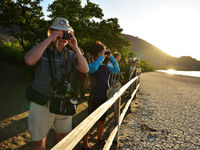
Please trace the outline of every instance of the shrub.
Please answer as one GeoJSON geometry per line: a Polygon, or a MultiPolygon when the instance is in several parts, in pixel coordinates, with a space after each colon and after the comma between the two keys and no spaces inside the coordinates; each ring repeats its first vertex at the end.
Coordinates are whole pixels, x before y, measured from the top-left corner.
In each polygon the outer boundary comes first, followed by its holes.
{"type": "Polygon", "coordinates": [[[152,66],[153,65],[146,60],[142,59],[141,58],[140,65],[142,72],[148,72],[155,71],[155,68],[152,66]]]}
{"type": "Polygon", "coordinates": [[[23,63],[24,51],[23,49],[18,42],[10,43],[12,42],[6,42],[0,41],[0,53],[7,57],[7,58],[12,60],[13,62],[22,63],[23,63]]]}

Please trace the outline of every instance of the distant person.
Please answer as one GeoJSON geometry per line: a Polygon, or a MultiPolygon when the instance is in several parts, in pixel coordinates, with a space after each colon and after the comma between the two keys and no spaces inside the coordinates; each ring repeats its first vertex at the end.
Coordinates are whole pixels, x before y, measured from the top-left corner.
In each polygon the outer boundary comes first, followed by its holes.
{"type": "MultiPolygon", "coordinates": [[[[89,73],[91,77],[91,87],[90,98],[88,104],[88,114],[90,114],[94,111],[102,104],[108,99],[106,94],[108,87],[109,89],[109,84],[108,79],[109,81],[109,76],[114,73],[118,73],[120,71],[117,62],[112,55],[109,49],[108,51],[105,46],[100,42],[97,42],[92,50],[92,55],[93,55],[95,59],[94,62],[90,63],[89,66],[89,73]],[[103,64],[103,62],[105,58],[109,58],[112,64],[112,66],[103,64]]],[[[98,122],[97,129],[98,134],[97,143],[101,145],[105,145],[105,141],[103,137],[103,129],[106,116],[106,114],[104,114],[99,120],[98,122]]],[[[83,139],[83,149],[89,149],[88,140],[89,133],[87,133],[83,139]]]]}
{"type": "Polygon", "coordinates": [[[128,58],[128,61],[125,66],[125,75],[124,73],[125,83],[127,83],[131,78],[133,73],[132,72],[134,69],[133,65],[134,66],[133,58],[128,58]]]}
{"type": "MultiPolygon", "coordinates": [[[[75,90],[76,88],[75,93],[77,94],[75,94],[78,98],[80,100],[85,99],[85,84],[87,76],[87,74],[85,73],[83,73],[77,70],[77,74],[76,78],[77,76],[75,83],[75,90]]],[[[81,47],[80,50],[83,56],[84,56],[84,52],[81,47]]]]}
{"type": "Polygon", "coordinates": [[[121,54],[119,52],[115,52],[114,51],[113,56],[118,63],[121,59],[121,54]]]}
{"type": "MultiPolygon", "coordinates": [[[[121,54],[119,52],[114,52],[113,56],[117,62],[119,63],[120,60],[121,60],[121,54]]],[[[118,80],[118,81],[121,79],[121,73],[120,72],[119,73],[117,73],[117,77],[116,77],[116,80],[118,80]]],[[[119,64],[118,64],[119,65],[119,64]]]]}
{"type": "Polygon", "coordinates": [[[140,75],[141,73],[140,63],[140,59],[139,58],[135,58],[134,61],[135,61],[136,71],[136,75],[140,75]]]}
{"type": "MultiPolygon", "coordinates": [[[[89,92],[91,88],[90,83],[91,83],[90,78],[90,76],[88,72],[86,75],[86,80],[84,88],[86,92],[89,92]]],[[[87,52],[85,55],[85,57],[88,63],[89,64],[93,62],[94,62],[93,56],[92,56],[90,52],[87,52]]]]}
{"type": "MultiPolygon", "coordinates": [[[[121,84],[120,80],[121,78],[121,74],[119,71],[118,73],[114,73],[110,75],[109,84],[110,82],[110,88],[111,89],[107,90],[107,97],[109,98],[113,97],[113,95],[121,88],[121,84]]],[[[117,63],[119,62],[121,58],[121,54],[119,52],[115,52],[114,51],[113,56],[117,62],[117,63]]],[[[111,66],[112,68],[113,66],[111,62],[111,60],[110,62],[109,60],[107,65],[111,66]]]]}
{"type": "Polygon", "coordinates": [[[50,113],[49,108],[49,101],[51,96],[53,92],[52,83],[53,80],[50,80],[51,77],[49,69],[49,61],[54,62],[54,70],[56,81],[64,80],[65,78],[71,72],[66,68],[73,68],[71,71],[75,68],[79,71],[86,74],[89,70],[86,60],[81,53],[79,49],[77,41],[72,28],[68,23],[67,19],[61,18],[56,18],[53,23],[48,30],[48,37],[40,43],[27,52],[24,57],[25,63],[30,66],[35,65],[35,74],[34,79],[31,90],[32,88],[33,93],[36,93],[31,101],[30,108],[30,113],[28,117],[28,126],[31,137],[33,141],[33,150],[44,150],[45,148],[46,137],[52,125],[54,125],[57,137],[58,142],[63,139],[65,135],[71,131],[72,127],[72,116],[67,116],[50,113]],[[54,58],[48,59],[48,54],[53,54],[54,58]],[[68,44],[72,49],[71,51],[65,47],[68,44]]]}
{"type": "Polygon", "coordinates": [[[134,58],[133,60],[131,60],[129,67],[129,80],[130,80],[136,76],[136,62],[134,58]]]}
{"type": "MultiPolygon", "coordinates": [[[[120,72],[113,74],[110,76],[110,85],[111,83],[111,82],[115,81],[119,81],[120,79],[120,72]]],[[[117,63],[119,62],[121,58],[121,54],[118,52],[114,52],[113,55],[114,59],[118,62],[117,63]]],[[[111,65],[109,66],[113,67],[112,62],[110,61],[108,61],[107,65],[111,65]]],[[[118,65],[119,67],[119,64],[118,65]]]]}
{"type": "Polygon", "coordinates": [[[140,83],[140,78],[141,72],[140,63],[140,59],[138,58],[135,59],[136,65],[136,76],[140,76],[138,78],[137,84],[140,83]]]}

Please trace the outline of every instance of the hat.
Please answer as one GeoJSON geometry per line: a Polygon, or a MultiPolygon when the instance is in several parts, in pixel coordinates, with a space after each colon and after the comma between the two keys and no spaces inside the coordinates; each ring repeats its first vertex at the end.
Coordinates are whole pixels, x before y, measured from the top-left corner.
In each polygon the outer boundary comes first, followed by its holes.
{"type": "Polygon", "coordinates": [[[135,62],[139,62],[140,60],[140,59],[135,57],[134,60],[135,62]]]}
{"type": "Polygon", "coordinates": [[[50,27],[50,28],[64,31],[70,31],[74,32],[74,31],[70,25],[69,24],[68,20],[64,18],[57,17],[54,21],[50,27]]]}

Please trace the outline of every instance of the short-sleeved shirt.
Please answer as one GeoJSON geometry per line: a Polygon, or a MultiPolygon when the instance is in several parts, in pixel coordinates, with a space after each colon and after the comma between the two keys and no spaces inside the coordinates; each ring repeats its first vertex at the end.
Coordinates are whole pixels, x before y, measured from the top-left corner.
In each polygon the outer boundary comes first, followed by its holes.
{"type": "MultiPolygon", "coordinates": [[[[50,96],[53,91],[52,87],[51,86],[51,79],[48,65],[47,50],[49,48],[47,48],[37,63],[35,67],[35,71],[33,84],[32,87],[37,91],[47,96],[50,96]]],[[[53,51],[50,50],[50,52],[53,56],[54,54],[54,61],[51,57],[51,60],[52,64],[55,64],[55,69],[54,71],[56,80],[57,79],[60,80],[62,79],[62,74],[67,75],[67,73],[71,72],[76,66],[77,64],[77,60],[76,55],[74,51],[67,49],[63,49],[65,50],[60,53],[55,47],[53,51]]],[[[54,66],[53,68],[54,69],[54,66]]]]}

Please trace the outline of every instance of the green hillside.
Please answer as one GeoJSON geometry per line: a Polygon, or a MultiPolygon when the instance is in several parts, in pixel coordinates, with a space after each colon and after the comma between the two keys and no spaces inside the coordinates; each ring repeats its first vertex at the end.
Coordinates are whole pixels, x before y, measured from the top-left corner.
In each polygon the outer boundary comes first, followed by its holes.
{"type": "Polygon", "coordinates": [[[148,61],[155,67],[158,69],[165,69],[172,68],[180,70],[200,70],[200,61],[198,61],[195,59],[189,56],[184,56],[177,58],[169,55],[164,52],[160,49],[149,43],[144,40],[137,37],[125,34],[123,34],[124,38],[130,41],[132,45],[132,46],[130,50],[135,53],[136,53],[138,58],[144,59],[148,61]]]}
{"type": "Polygon", "coordinates": [[[175,57],[173,57],[163,52],[163,51],[149,43],[137,37],[132,36],[130,35],[124,34],[125,39],[129,40],[131,42],[132,46],[130,50],[135,53],[136,53],[138,57],[146,60],[150,62],[153,66],[158,67],[167,66],[171,64],[171,62],[175,60],[175,57]]]}

